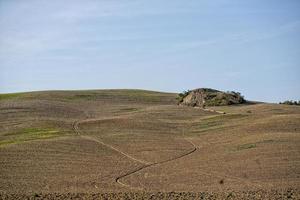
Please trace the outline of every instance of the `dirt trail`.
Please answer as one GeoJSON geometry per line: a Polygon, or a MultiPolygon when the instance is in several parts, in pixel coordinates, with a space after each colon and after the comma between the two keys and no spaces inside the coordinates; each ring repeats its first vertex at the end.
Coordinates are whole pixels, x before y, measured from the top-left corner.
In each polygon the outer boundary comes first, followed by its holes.
{"type": "MultiPolygon", "coordinates": [[[[80,135],[79,124],[84,122],[99,121],[99,119],[87,119],[83,120],[79,120],[74,122],[73,125],[74,132],[82,138],[96,142],[113,150],[123,155],[131,160],[139,163],[143,165],[130,171],[117,177],[116,176],[115,182],[125,187],[135,190],[145,190],[145,188],[131,186],[127,184],[122,182],[121,180],[127,177],[145,169],[148,168],[158,165],[176,160],[187,156],[197,151],[198,147],[198,146],[193,143],[192,141],[185,137],[184,136],[184,131],[182,136],[184,141],[190,143],[192,147],[189,151],[182,154],[178,156],[165,160],[157,162],[151,163],[148,162],[140,159],[135,158],[132,156],[116,148],[111,145],[107,144],[102,141],[89,136],[80,135]]],[[[216,173],[212,173],[204,172],[205,171],[201,172],[206,175],[211,175],[222,178],[226,178],[243,182],[245,185],[245,183],[252,184],[256,182],[260,188],[260,186],[259,182],[254,181],[254,182],[246,180],[242,178],[216,173]]],[[[216,113],[221,114],[226,114],[226,113],[219,111],[209,109],[205,109],[201,108],[202,110],[216,113]]]]}
{"type": "Polygon", "coordinates": [[[107,147],[121,154],[130,159],[140,163],[148,165],[149,164],[150,164],[149,162],[135,158],[128,154],[112,146],[101,141],[91,137],[87,136],[80,136],[83,138],[88,139],[92,141],[94,141],[107,147]]]}
{"type": "Polygon", "coordinates": [[[142,166],[138,168],[124,174],[116,178],[116,182],[122,185],[133,189],[144,190],[143,188],[137,187],[133,187],[124,183],[121,182],[121,178],[122,179],[140,171],[147,168],[157,165],[165,163],[176,160],[189,155],[196,151],[197,150],[197,146],[192,142],[185,138],[183,139],[193,145],[193,148],[189,151],[181,155],[165,160],[158,162],[156,162],[142,166]]]}
{"type": "MultiPolygon", "coordinates": [[[[82,121],[75,121],[77,122],[73,123],[73,128],[75,132],[83,138],[96,142],[109,148],[121,154],[130,159],[143,164],[150,164],[150,163],[133,157],[130,155],[116,148],[111,145],[105,143],[100,140],[98,140],[92,137],[88,136],[81,135],[80,132],[79,127],[78,127],[81,122],[82,121]]],[[[95,119],[91,119],[91,121],[95,121],[95,119]]],[[[87,122],[90,120],[85,120],[85,122],[87,122]]]]}
{"type": "Polygon", "coordinates": [[[138,159],[112,146],[94,138],[89,136],[80,135],[79,124],[83,122],[95,121],[98,119],[87,119],[81,121],[79,120],[74,122],[72,126],[75,133],[85,139],[87,139],[96,142],[109,148],[117,152],[134,161],[138,162],[143,165],[139,167],[128,172],[117,177],[116,177],[115,181],[119,184],[125,187],[132,188],[130,189],[144,190],[144,188],[130,186],[120,181],[124,178],[140,171],[147,168],[157,165],[176,160],[189,155],[196,151],[198,147],[191,141],[185,138],[183,138],[184,140],[192,145],[192,149],[185,153],[181,155],[165,160],[158,162],[150,163],[143,160],[138,159]]]}

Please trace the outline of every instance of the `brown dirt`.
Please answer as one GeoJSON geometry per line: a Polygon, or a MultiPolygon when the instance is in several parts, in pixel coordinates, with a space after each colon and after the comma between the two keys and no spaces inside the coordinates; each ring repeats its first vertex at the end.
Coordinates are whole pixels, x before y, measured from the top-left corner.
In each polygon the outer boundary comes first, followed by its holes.
{"type": "Polygon", "coordinates": [[[260,190],[256,191],[243,191],[237,192],[233,191],[221,192],[217,193],[213,192],[197,192],[199,193],[191,192],[173,192],[141,193],[134,192],[118,193],[72,193],[58,194],[60,193],[40,194],[24,195],[16,194],[0,194],[0,199],[37,199],[35,200],[44,199],[100,199],[107,200],[112,199],[116,199],[121,200],[128,199],[149,199],[153,200],[162,199],[181,200],[186,199],[186,200],[190,199],[217,200],[226,199],[228,200],[233,199],[237,199],[241,200],[245,199],[258,200],[262,199],[279,200],[296,200],[300,198],[299,193],[300,192],[293,189],[289,189],[281,192],[275,190],[265,191],[260,190]]]}
{"type": "Polygon", "coordinates": [[[242,198],[263,199],[298,198],[300,183],[300,122],[300,107],[270,104],[259,104],[210,108],[227,114],[222,114],[188,107],[176,106],[175,94],[156,93],[143,91],[118,90],[106,91],[89,91],[29,93],[24,96],[0,101],[0,198],[34,198],[34,193],[39,194],[38,198],[78,198],[82,199],[103,198],[136,199],[141,198],[196,199],[204,195],[206,199],[242,198]],[[74,123],[78,130],[74,131],[74,123]],[[115,181],[119,180],[122,184],[115,181]]]}

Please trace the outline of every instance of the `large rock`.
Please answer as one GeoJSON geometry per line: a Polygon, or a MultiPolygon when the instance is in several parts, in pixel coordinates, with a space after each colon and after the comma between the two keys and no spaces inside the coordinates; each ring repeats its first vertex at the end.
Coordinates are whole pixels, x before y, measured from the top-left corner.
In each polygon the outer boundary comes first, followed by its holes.
{"type": "Polygon", "coordinates": [[[224,92],[212,89],[206,88],[201,88],[190,91],[189,91],[179,95],[179,104],[184,105],[191,106],[195,107],[195,106],[199,107],[212,106],[220,106],[236,104],[240,104],[245,102],[245,100],[241,94],[237,92],[224,92]]]}

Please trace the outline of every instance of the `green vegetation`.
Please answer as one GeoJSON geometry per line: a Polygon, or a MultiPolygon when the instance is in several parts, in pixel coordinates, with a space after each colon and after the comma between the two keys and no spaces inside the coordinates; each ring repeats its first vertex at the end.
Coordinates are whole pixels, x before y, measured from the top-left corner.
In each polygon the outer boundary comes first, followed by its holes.
{"type": "Polygon", "coordinates": [[[187,95],[190,95],[188,94],[192,91],[189,90],[187,91],[183,91],[181,94],[180,92],[176,98],[178,103],[178,104],[182,103],[184,99],[187,95]]]}
{"type": "Polygon", "coordinates": [[[239,145],[237,148],[237,150],[242,150],[254,148],[256,147],[256,144],[252,143],[248,143],[248,144],[239,145]]]}
{"type": "MultiPolygon", "coordinates": [[[[72,100],[79,101],[95,101],[99,100],[112,101],[135,101],[142,102],[140,101],[149,102],[161,102],[162,100],[163,99],[171,101],[172,101],[176,100],[169,97],[173,96],[173,95],[169,93],[156,92],[143,90],[130,90],[125,89],[121,90],[95,90],[91,91],[73,92],[68,94],[68,96],[64,97],[64,99],[74,101],[72,100]]],[[[61,101],[62,97],[58,96],[61,101]]]]}
{"type": "Polygon", "coordinates": [[[132,89],[113,89],[109,90],[93,90],[71,91],[46,91],[34,92],[18,93],[0,94],[0,100],[14,99],[21,98],[40,100],[45,100],[43,99],[51,100],[67,102],[72,101],[96,101],[100,100],[109,101],[119,101],[117,102],[124,101],[135,101],[149,103],[153,102],[155,103],[163,101],[166,103],[170,103],[171,102],[175,103],[176,94],[144,90],[132,89]]]}
{"type": "Polygon", "coordinates": [[[220,106],[236,104],[240,103],[244,103],[245,101],[244,97],[238,92],[232,91],[230,92],[223,93],[221,92],[211,92],[207,94],[207,99],[205,103],[206,106],[220,106]]]}
{"type": "Polygon", "coordinates": [[[46,128],[26,128],[14,134],[14,137],[8,138],[10,139],[1,140],[0,143],[0,147],[3,146],[11,144],[15,144],[38,139],[44,139],[56,137],[61,135],[61,133],[59,130],[46,128]]]}
{"type": "Polygon", "coordinates": [[[132,112],[137,111],[140,109],[136,108],[123,108],[119,110],[122,112],[132,112]]]}
{"type": "Polygon", "coordinates": [[[79,95],[74,95],[66,97],[66,99],[71,100],[96,100],[96,96],[97,97],[94,93],[94,95],[90,94],[77,94],[79,95]]]}
{"type": "Polygon", "coordinates": [[[9,99],[17,98],[23,95],[23,93],[10,93],[6,94],[0,94],[0,100],[4,100],[9,99]]]}
{"type": "Polygon", "coordinates": [[[242,119],[248,116],[249,115],[243,114],[229,114],[225,115],[217,115],[211,116],[204,118],[202,118],[200,122],[194,123],[192,128],[194,133],[199,133],[204,132],[209,130],[222,128],[230,126],[235,121],[241,122],[242,119]]]}
{"type": "Polygon", "coordinates": [[[204,120],[202,122],[198,123],[197,122],[196,128],[197,126],[198,130],[202,131],[210,129],[216,127],[223,125],[224,124],[220,121],[216,121],[204,120]]]}
{"type": "Polygon", "coordinates": [[[242,145],[237,146],[235,150],[243,150],[248,149],[255,148],[258,146],[256,145],[263,144],[274,143],[275,141],[271,139],[267,140],[264,140],[253,143],[242,144],[242,145]]]}
{"type": "Polygon", "coordinates": [[[297,103],[297,101],[287,100],[288,101],[280,102],[278,103],[280,104],[293,105],[300,105],[300,99],[297,103]]]}

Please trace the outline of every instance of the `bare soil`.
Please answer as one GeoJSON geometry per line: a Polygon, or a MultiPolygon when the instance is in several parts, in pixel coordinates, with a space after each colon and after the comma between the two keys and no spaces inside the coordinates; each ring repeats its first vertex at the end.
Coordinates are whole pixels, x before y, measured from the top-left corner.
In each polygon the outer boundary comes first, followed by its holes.
{"type": "Polygon", "coordinates": [[[258,104],[215,107],[206,110],[176,105],[176,94],[134,90],[100,90],[98,91],[60,91],[25,93],[0,99],[0,198],[5,199],[75,199],[217,199],[299,199],[300,175],[300,108],[296,106],[256,103],[258,104]]]}

